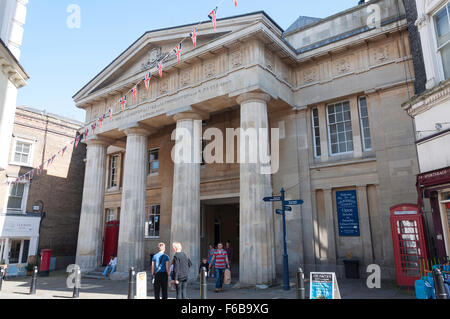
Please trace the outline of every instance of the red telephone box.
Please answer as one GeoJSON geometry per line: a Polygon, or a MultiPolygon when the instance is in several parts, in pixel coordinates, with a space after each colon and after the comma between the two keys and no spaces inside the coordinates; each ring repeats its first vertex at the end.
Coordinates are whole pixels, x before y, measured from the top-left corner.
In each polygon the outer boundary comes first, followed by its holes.
{"type": "Polygon", "coordinates": [[[110,256],[113,255],[117,256],[118,242],[119,230],[119,226],[120,222],[118,221],[111,221],[106,224],[105,237],[104,246],[104,250],[103,265],[108,265],[108,264],[110,260],[110,256]]]}
{"type": "Polygon", "coordinates": [[[410,286],[414,287],[416,280],[420,279],[421,273],[420,266],[421,260],[427,258],[426,244],[425,240],[423,218],[421,213],[419,213],[418,206],[413,204],[401,204],[391,208],[391,216],[390,218],[394,252],[396,269],[397,282],[399,286],[410,286]]]}

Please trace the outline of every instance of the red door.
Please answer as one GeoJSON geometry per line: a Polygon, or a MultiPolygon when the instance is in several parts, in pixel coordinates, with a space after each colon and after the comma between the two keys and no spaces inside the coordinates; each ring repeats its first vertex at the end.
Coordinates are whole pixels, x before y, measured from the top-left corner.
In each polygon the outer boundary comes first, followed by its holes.
{"type": "Polygon", "coordinates": [[[103,265],[107,265],[109,263],[111,254],[112,255],[117,256],[118,242],[119,230],[119,226],[120,222],[118,221],[111,221],[106,224],[105,237],[104,246],[104,250],[103,265]]]}
{"type": "Polygon", "coordinates": [[[414,287],[416,280],[420,279],[422,271],[421,266],[422,260],[427,258],[427,255],[424,231],[422,214],[418,212],[418,205],[408,204],[403,204],[391,208],[391,227],[395,260],[397,282],[399,286],[409,286],[414,287]]]}

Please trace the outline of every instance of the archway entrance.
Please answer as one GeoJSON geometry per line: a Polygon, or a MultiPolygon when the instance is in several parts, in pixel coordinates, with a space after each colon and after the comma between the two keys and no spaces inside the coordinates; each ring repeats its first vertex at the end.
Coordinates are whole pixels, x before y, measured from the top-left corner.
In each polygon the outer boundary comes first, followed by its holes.
{"type": "Polygon", "coordinates": [[[227,241],[230,241],[232,249],[232,258],[231,262],[232,270],[232,277],[238,278],[239,274],[239,202],[238,204],[239,199],[224,201],[216,200],[206,201],[202,201],[201,224],[201,257],[208,257],[208,247],[211,243],[215,248],[220,241],[225,245],[227,241]]]}

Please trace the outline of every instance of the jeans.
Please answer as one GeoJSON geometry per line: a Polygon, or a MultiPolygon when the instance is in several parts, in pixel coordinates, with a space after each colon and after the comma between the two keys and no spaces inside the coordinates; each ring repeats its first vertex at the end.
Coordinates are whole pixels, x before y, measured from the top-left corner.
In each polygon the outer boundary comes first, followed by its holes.
{"type": "Polygon", "coordinates": [[[110,266],[108,265],[105,269],[104,273],[103,271],[103,276],[106,276],[107,275],[109,271],[111,271],[110,274],[113,274],[116,270],[116,266],[110,266]]]}
{"type": "Polygon", "coordinates": [[[187,299],[187,280],[183,281],[179,281],[179,284],[175,284],[176,290],[176,299],[187,299]]]}
{"type": "Polygon", "coordinates": [[[216,289],[221,289],[223,287],[224,277],[224,273],[226,269],[225,268],[221,269],[216,268],[215,272],[216,280],[216,289]]]}
{"type": "Polygon", "coordinates": [[[155,274],[154,289],[155,300],[156,299],[160,299],[160,290],[162,290],[162,299],[168,299],[168,277],[167,272],[159,272],[155,274]]]}

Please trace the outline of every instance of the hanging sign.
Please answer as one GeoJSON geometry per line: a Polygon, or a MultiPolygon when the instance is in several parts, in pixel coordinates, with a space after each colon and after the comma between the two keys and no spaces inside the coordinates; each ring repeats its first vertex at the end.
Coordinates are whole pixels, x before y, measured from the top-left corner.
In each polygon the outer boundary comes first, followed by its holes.
{"type": "Polygon", "coordinates": [[[340,293],[335,273],[315,272],[310,272],[310,299],[341,299],[340,293]]]}

